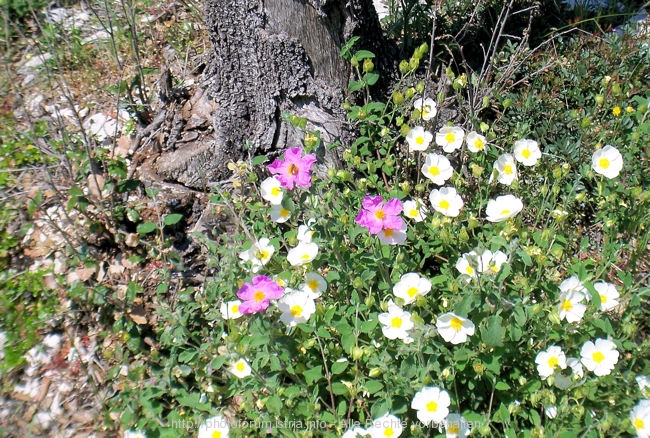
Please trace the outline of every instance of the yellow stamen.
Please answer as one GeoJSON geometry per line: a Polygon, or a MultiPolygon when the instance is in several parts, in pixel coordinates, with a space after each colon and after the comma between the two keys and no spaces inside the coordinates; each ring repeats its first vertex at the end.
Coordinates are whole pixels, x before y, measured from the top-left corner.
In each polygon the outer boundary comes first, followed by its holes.
{"type": "Polygon", "coordinates": [[[446,200],[444,199],[440,201],[439,206],[441,208],[445,210],[446,210],[450,207],[450,203],[446,200]]]}
{"type": "Polygon", "coordinates": [[[431,166],[429,169],[429,171],[430,175],[434,176],[434,177],[439,175],[440,173],[440,171],[438,167],[436,166],[431,166]]]}
{"type": "Polygon", "coordinates": [[[295,305],[290,308],[290,312],[293,317],[301,317],[301,316],[303,312],[303,308],[299,305],[295,305]]]}
{"type": "Polygon", "coordinates": [[[453,143],[455,140],[455,134],[451,132],[450,132],[445,135],[445,139],[447,143],[453,143]]]}
{"type": "Polygon", "coordinates": [[[299,172],[299,167],[294,164],[290,164],[287,170],[287,172],[291,175],[297,175],[299,172]]]}
{"type": "Polygon", "coordinates": [[[558,366],[559,361],[557,357],[553,356],[554,357],[549,358],[547,364],[548,362],[548,366],[553,369],[558,366]]]}
{"type": "Polygon", "coordinates": [[[402,319],[399,317],[394,317],[391,321],[391,327],[394,328],[400,328],[402,324],[402,319]]]}
{"type": "Polygon", "coordinates": [[[415,141],[418,145],[420,145],[424,144],[425,140],[424,137],[420,136],[416,138],[415,141]]]}
{"type": "Polygon", "coordinates": [[[611,164],[608,158],[601,158],[599,161],[599,166],[604,169],[607,169],[610,165],[611,164]]]}
{"type": "Polygon", "coordinates": [[[561,308],[565,311],[570,311],[573,307],[573,303],[568,299],[564,299],[561,304],[561,308]]]}
{"type": "Polygon", "coordinates": [[[597,351],[592,354],[592,356],[593,360],[597,363],[600,364],[605,358],[604,354],[602,352],[598,351],[597,351]]]}
{"type": "Polygon", "coordinates": [[[455,317],[453,317],[450,321],[450,325],[455,331],[459,331],[462,327],[462,322],[459,318],[455,317]]]}
{"type": "Polygon", "coordinates": [[[437,412],[438,407],[438,403],[434,402],[435,401],[430,401],[425,405],[428,412],[437,412]]]}
{"type": "Polygon", "coordinates": [[[258,302],[260,302],[264,300],[265,299],[265,295],[263,291],[259,290],[254,293],[254,300],[258,302]]]}
{"type": "Polygon", "coordinates": [[[410,287],[407,291],[407,295],[412,298],[413,297],[418,293],[418,289],[415,287],[410,287]]]}
{"type": "Polygon", "coordinates": [[[526,159],[528,159],[531,155],[531,151],[528,149],[524,149],[521,153],[522,156],[526,159]]]}

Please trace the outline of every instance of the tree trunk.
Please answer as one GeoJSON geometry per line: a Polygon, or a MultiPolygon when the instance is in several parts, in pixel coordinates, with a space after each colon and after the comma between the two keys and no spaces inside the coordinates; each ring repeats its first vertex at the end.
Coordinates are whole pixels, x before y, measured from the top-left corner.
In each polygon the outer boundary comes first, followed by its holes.
{"type": "MultiPolygon", "coordinates": [[[[308,119],[308,129],[319,129],[326,144],[339,140],[346,145],[349,135],[342,106],[351,69],[339,55],[341,47],[352,36],[361,36],[357,47],[377,51],[385,47],[376,13],[370,0],[311,0],[206,0],[205,8],[206,20],[212,45],[211,59],[204,73],[205,81],[178,112],[180,121],[169,124],[180,127],[171,140],[185,138],[182,129],[199,125],[208,117],[211,128],[194,140],[169,144],[158,157],[149,161],[148,170],[163,180],[178,183],[190,188],[204,190],[212,183],[226,179],[230,174],[226,163],[252,155],[278,153],[283,149],[300,145],[303,135],[282,119],[285,112],[308,119]]],[[[318,151],[322,160],[336,160],[322,151],[318,151]]]]}

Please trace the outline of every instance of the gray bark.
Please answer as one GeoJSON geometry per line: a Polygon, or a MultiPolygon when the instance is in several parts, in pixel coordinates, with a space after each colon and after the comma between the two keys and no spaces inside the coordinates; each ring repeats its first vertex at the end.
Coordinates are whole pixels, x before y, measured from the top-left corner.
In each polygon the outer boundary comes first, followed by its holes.
{"type": "MultiPolygon", "coordinates": [[[[173,132],[158,155],[144,162],[141,174],[154,175],[160,180],[176,183],[189,188],[203,190],[213,183],[229,178],[230,172],[226,166],[229,161],[265,153],[272,156],[286,148],[300,145],[303,135],[282,119],[284,112],[308,119],[308,129],[319,129],[326,144],[339,140],[346,145],[349,135],[342,106],[350,73],[349,67],[339,55],[341,46],[353,35],[360,35],[359,48],[380,50],[383,43],[379,23],[370,0],[310,0],[206,0],[205,9],[207,25],[213,47],[209,64],[204,73],[204,81],[188,100],[177,106],[176,117],[168,116],[173,132]],[[198,134],[187,135],[188,126],[201,127],[198,134]],[[202,124],[207,117],[210,127],[202,124]]],[[[327,160],[336,159],[328,155],[327,160]]]]}

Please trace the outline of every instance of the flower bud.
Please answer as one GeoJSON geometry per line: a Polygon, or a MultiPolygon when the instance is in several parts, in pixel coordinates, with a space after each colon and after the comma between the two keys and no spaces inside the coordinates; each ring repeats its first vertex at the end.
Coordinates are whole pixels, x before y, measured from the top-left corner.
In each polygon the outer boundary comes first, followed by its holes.
{"type": "Polygon", "coordinates": [[[399,65],[399,67],[400,73],[404,74],[408,73],[410,69],[408,61],[402,60],[399,65]]]}
{"type": "Polygon", "coordinates": [[[408,99],[410,99],[414,97],[416,91],[413,87],[409,87],[406,91],[405,97],[408,99]]]}
{"type": "Polygon", "coordinates": [[[412,58],[409,60],[409,64],[410,70],[415,70],[419,67],[420,59],[416,58],[412,58]]]}
{"type": "Polygon", "coordinates": [[[399,92],[400,91],[395,91],[392,96],[393,102],[394,104],[398,105],[404,102],[404,97],[403,93],[399,92]]]}
{"type": "Polygon", "coordinates": [[[419,81],[416,85],[416,91],[421,94],[422,93],[424,92],[425,86],[424,82],[423,81],[419,81]]]}
{"type": "Polygon", "coordinates": [[[382,373],[381,369],[376,367],[370,370],[368,374],[370,376],[368,377],[374,378],[379,377],[382,373]]]}
{"type": "Polygon", "coordinates": [[[374,65],[373,61],[369,58],[366,58],[363,63],[363,70],[365,73],[372,72],[374,69],[374,65]]]}
{"type": "Polygon", "coordinates": [[[355,68],[357,68],[359,65],[359,63],[356,57],[352,57],[350,61],[352,66],[355,68]]]}
{"type": "Polygon", "coordinates": [[[407,136],[410,131],[410,127],[408,125],[404,124],[402,124],[400,128],[400,134],[405,137],[407,136]]]}

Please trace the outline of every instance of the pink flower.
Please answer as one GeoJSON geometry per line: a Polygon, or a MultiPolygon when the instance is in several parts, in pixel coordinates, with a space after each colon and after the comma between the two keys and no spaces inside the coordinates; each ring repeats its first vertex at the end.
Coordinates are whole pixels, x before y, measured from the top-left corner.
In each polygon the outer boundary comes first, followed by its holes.
{"type": "Polygon", "coordinates": [[[400,200],[395,198],[388,201],[384,204],[382,196],[366,196],[362,203],[363,208],[356,217],[355,222],[364,227],[368,228],[370,234],[377,234],[386,229],[397,230],[402,230],[404,227],[404,222],[399,216],[402,210],[402,204],[400,200]]]}
{"type": "Polygon", "coordinates": [[[268,308],[271,299],[279,299],[285,290],[267,276],[260,275],[252,278],[252,283],[246,283],[237,291],[237,296],[243,301],[239,306],[239,311],[243,314],[248,314],[260,312],[268,308]]]}
{"type": "Polygon", "coordinates": [[[312,164],[316,161],[316,157],[312,154],[308,154],[302,157],[303,149],[299,148],[287,149],[284,154],[284,160],[277,159],[267,167],[272,174],[278,175],[276,177],[280,182],[281,186],[289,190],[293,189],[294,185],[298,186],[309,187],[311,184],[311,175],[310,173],[312,164]]]}

